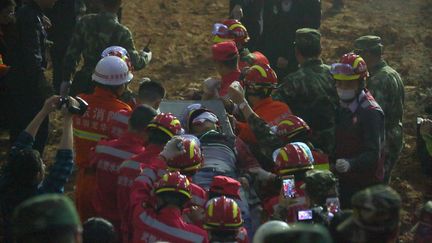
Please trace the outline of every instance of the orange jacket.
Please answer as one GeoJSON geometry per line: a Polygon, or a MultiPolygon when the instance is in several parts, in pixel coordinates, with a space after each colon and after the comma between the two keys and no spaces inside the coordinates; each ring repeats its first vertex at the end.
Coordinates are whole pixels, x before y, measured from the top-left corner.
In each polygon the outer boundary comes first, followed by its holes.
{"type": "Polygon", "coordinates": [[[88,156],[91,148],[95,146],[100,139],[108,137],[109,133],[108,124],[114,114],[120,110],[126,110],[131,111],[131,107],[118,99],[111,91],[96,87],[94,93],[89,95],[85,94],[81,94],[80,97],[86,101],[89,105],[86,113],[82,116],[74,116],[73,121],[73,128],[75,145],[76,159],[76,164],[80,167],[85,167],[89,166],[89,160],[88,156]]]}
{"type": "MultiPolygon", "coordinates": [[[[278,101],[274,101],[270,96],[256,103],[253,108],[254,112],[261,118],[268,123],[273,125],[277,125],[277,122],[285,116],[292,113],[289,107],[285,103],[278,101]]],[[[254,134],[248,124],[243,122],[238,122],[236,128],[237,126],[238,135],[245,143],[250,144],[256,144],[257,142],[256,138],[254,134]]]]}

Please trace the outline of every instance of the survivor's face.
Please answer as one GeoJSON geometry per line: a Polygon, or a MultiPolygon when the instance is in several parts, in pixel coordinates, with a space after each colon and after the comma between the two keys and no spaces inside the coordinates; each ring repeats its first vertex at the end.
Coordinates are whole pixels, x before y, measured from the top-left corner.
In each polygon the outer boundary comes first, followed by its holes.
{"type": "Polygon", "coordinates": [[[13,22],[15,18],[15,6],[13,5],[10,6],[5,8],[1,11],[0,12],[0,24],[7,24],[13,22]]]}
{"type": "Polygon", "coordinates": [[[192,134],[196,135],[200,135],[211,130],[215,130],[216,129],[216,125],[214,123],[207,121],[204,122],[194,123],[191,128],[191,130],[192,134]]]}

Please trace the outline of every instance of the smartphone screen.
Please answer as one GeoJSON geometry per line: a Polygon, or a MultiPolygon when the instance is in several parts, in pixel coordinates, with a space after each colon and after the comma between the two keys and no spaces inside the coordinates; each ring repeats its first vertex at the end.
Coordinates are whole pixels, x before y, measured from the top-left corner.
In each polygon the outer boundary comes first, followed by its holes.
{"type": "Polygon", "coordinates": [[[340,203],[338,198],[336,197],[332,197],[334,198],[327,198],[326,201],[327,212],[334,213],[339,212],[340,210],[340,203]]]}
{"type": "Polygon", "coordinates": [[[289,176],[291,177],[286,177],[282,178],[283,186],[283,193],[285,198],[294,198],[295,196],[295,181],[293,176],[289,176]]]}
{"type": "Polygon", "coordinates": [[[312,210],[301,210],[297,212],[297,217],[298,221],[308,221],[313,219],[313,214],[312,210]]]}

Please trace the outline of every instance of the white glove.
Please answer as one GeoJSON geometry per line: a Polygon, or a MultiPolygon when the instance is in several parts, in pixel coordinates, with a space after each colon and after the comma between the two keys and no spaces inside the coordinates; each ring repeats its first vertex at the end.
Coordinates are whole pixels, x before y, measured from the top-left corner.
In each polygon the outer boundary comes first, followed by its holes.
{"type": "Polygon", "coordinates": [[[149,60],[147,62],[149,63],[152,59],[152,52],[151,51],[147,52],[146,51],[142,51],[142,52],[147,60],[149,60]]]}
{"type": "Polygon", "coordinates": [[[166,160],[170,160],[185,153],[186,153],[186,151],[184,147],[182,142],[182,138],[178,137],[179,136],[175,136],[170,140],[169,140],[160,154],[160,156],[164,158],[166,160]]]}
{"type": "Polygon", "coordinates": [[[350,167],[351,167],[349,161],[345,159],[337,159],[336,162],[336,170],[341,173],[345,173],[349,171],[350,167]]]}
{"type": "Polygon", "coordinates": [[[203,82],[203,91],[206,93],[210,93],[212,94],[220,88],[221,80],[214,78],[210,78],[212,77],[205,79],[203,82]]]}

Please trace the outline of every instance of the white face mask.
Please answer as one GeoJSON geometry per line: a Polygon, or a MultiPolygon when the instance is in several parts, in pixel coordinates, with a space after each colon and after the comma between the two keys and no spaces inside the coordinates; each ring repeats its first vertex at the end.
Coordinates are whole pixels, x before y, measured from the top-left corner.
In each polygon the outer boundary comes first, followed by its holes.
{"type": "Polygon", "coordinates": [[[356,92],[356,90],[354,89],[350,89],[346,90],[338,88],[337,87],[337,91],[339,98],[343,101],[347,101],[347,102],[351,101],[355,98],[356,92]]]}

